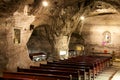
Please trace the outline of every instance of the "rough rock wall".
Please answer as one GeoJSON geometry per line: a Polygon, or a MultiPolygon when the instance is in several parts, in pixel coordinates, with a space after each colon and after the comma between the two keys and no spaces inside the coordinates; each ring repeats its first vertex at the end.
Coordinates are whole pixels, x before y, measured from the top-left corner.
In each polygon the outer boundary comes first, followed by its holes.
{"type": "Polygon", "coordinates": [[[101,15],[93,17],[88,17],[88,20],[86,17],[86,21],[85,19],[83,29],[82,35],[83,33],[86,44],[85,49],[87,54],[88,53],[93,51],[93,47],[94,49],[94,51],[97,52],[104,52],[106,49],[108,53],[112,53],[114,51],[117,57],[120,57],[120,41],[119,43],[120,37],[119,39],[120,33],[120,22],[119,24],[120,19],[119,14],[110,14],[108,15],[101,15]],[[109,43],[105,43],[104,40],[104,32],[106,32],[106,31],[110,33],[110,41],[109,43]]]}
{"type": "Polygon", "coordinates": [[[47,53],[50,52],[51,54],[51,48],[50,44],[47,40],[43,39],[40,38],[43,36],[31,36],[27,44],[29,52],[30,53],[38,53],[43,52],[47,53]]]}
{"type": "MultiPolygon", "coordinates": [[[[5,29],[5,24],[0,24],[0,62],[1,66],[0,64],[0,70],[7,68],[3,66],[7,66],[6,65],[8,61],[7,55],[6,54],[8,43],[7,39],[6,38],[8,34],[5,32],[9,30],[5,29]]],[[[0,20],[2,21],[1,18],[0,20]]]]}
{"type": "MultiPolygon", "coordinates": [[[[29,56],[26,44],[32,32],[32,30],[30,31],[29,27],[32,22],[33,22],[34,18],[34,16],[30,16],[26,15],[23,13],[15,12],[14,15],[6,19],[5,17],[5,19],[1,19],[0,30],[1,30],[0,35],[1,35],[0,38],[1,36],[0,41],[1,45],[0,46],[0,60],[1,58],[0,62],[0,66],[1,70],[7,69],[7,70],[11,71],[15,71],[17,67],[21,67],[25,68],[26,67],[30,67],[28,66],[32,63],[29,57],[29,56]],[[20,43],[16,42],[18,41],[15,42],[15,34],[14,30],[17,29],[21,30],[20,31],[20,43]]],[[[17,35],[19,35],[18,33],[17,35]]]]}

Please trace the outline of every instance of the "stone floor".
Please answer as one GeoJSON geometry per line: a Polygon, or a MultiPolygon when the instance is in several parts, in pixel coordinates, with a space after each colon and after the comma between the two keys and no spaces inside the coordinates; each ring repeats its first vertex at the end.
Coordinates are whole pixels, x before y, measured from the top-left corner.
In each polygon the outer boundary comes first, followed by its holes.
{"type": "Polygon", "coordinates": [[[96,80],[111,80],[111,79],[117,71],[118,69],[113,67],[109,67],[111,68],[108,68],[103,71],[98,75],[97,76],[95,79],[96,80]]]}
{"type": "Polygon", "coordinates": [[[114,62],[114,65],[113,66],[118,69],[116,73],[114,75],[111,80],[120,80],[120,61],[118,62],[114,62]]]}
{"type": "Polygon", "coordinates": [[[98,75],[95,79],[96,80],[120,80],[120,62],[115,62],[114,61],[113,66],[109,67],[110,68],[107,68],[98,75]]]}
{"type": "Polygon", "coordinates": [[[120,80],[120,69],[113,77],[111,80],[120,80]]]}

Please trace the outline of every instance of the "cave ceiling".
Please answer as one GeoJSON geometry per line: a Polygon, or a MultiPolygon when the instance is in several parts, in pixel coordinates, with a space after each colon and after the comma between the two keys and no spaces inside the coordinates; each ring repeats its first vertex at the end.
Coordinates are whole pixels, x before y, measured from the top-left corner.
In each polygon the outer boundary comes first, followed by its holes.
{"type": "Polygon", "coordinates": [[[45,8],[43,8],[41,3],[42,3],[43,0],[0,0],[0,18],[5,18],[6,16],[6,18],[13,15],[14,12],[17,11],[22,12],[23,9],[26,4],[28,4],[30,8],[29,13],[30,15],[34,15],[36,18],[36,20],[32,23],[34,24],[38,25],[37,26],[43,23],[44,24],[48,23],[49,19],[52,13],[52,16],[56,16],[63,15],[63,17],[67,15],[67,16],[69,15],[70,17],[76,13],[81,11],[78,10],[84,9],[80,12],[82,13],[86,12],[86,16],[91,16],[89,17],[98,15],[115,14],[119,14],[120,10],[120,0],[47,0],[49,3],[50,4],[49,7],[45,8]],[[81,6],[82,4],[82,8],[81,6]],[[47,23],[44,23],[45,22],[47,23]]]}

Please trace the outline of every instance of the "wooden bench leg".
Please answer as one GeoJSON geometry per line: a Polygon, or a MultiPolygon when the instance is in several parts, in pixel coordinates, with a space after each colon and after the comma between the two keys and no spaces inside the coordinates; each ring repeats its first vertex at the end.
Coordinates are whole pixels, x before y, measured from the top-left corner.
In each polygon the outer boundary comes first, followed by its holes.
{"type": "Polygon", "coordinates": [[[85,71],[84,73],[84,80],[86,80],[86,77],[87,73],[85,71]]]}
{"type": "Polygon", "coordinates": [[[91,71],[89,69],[88,76],[88,80],[91,80],[91,71]]]}
{"type": "Polygon", "coordinates": [[[70,80],[72,80],[72,75],[70,75],[70,80]]]}
{"type": "Polygon", "coordinates": [[[95,71],[93,69],[93,80],[95,79],[95,71]]]}

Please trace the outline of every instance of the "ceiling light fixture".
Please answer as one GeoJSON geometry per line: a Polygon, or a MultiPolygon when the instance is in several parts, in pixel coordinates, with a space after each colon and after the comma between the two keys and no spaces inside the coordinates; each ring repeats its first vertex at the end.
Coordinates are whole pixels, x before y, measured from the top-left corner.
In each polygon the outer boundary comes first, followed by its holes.
{"type": "Polygon", "coordinates": [[[45,8],[46,7],[48,6],[48,2],[47,1],[43,1],[42,4],[45,8]]]}
{"type": "Polygon", "coordinates": [[[86,17],[82,16],[81,15],[80,20],[84,20],[85,18],[86,17]]]}

